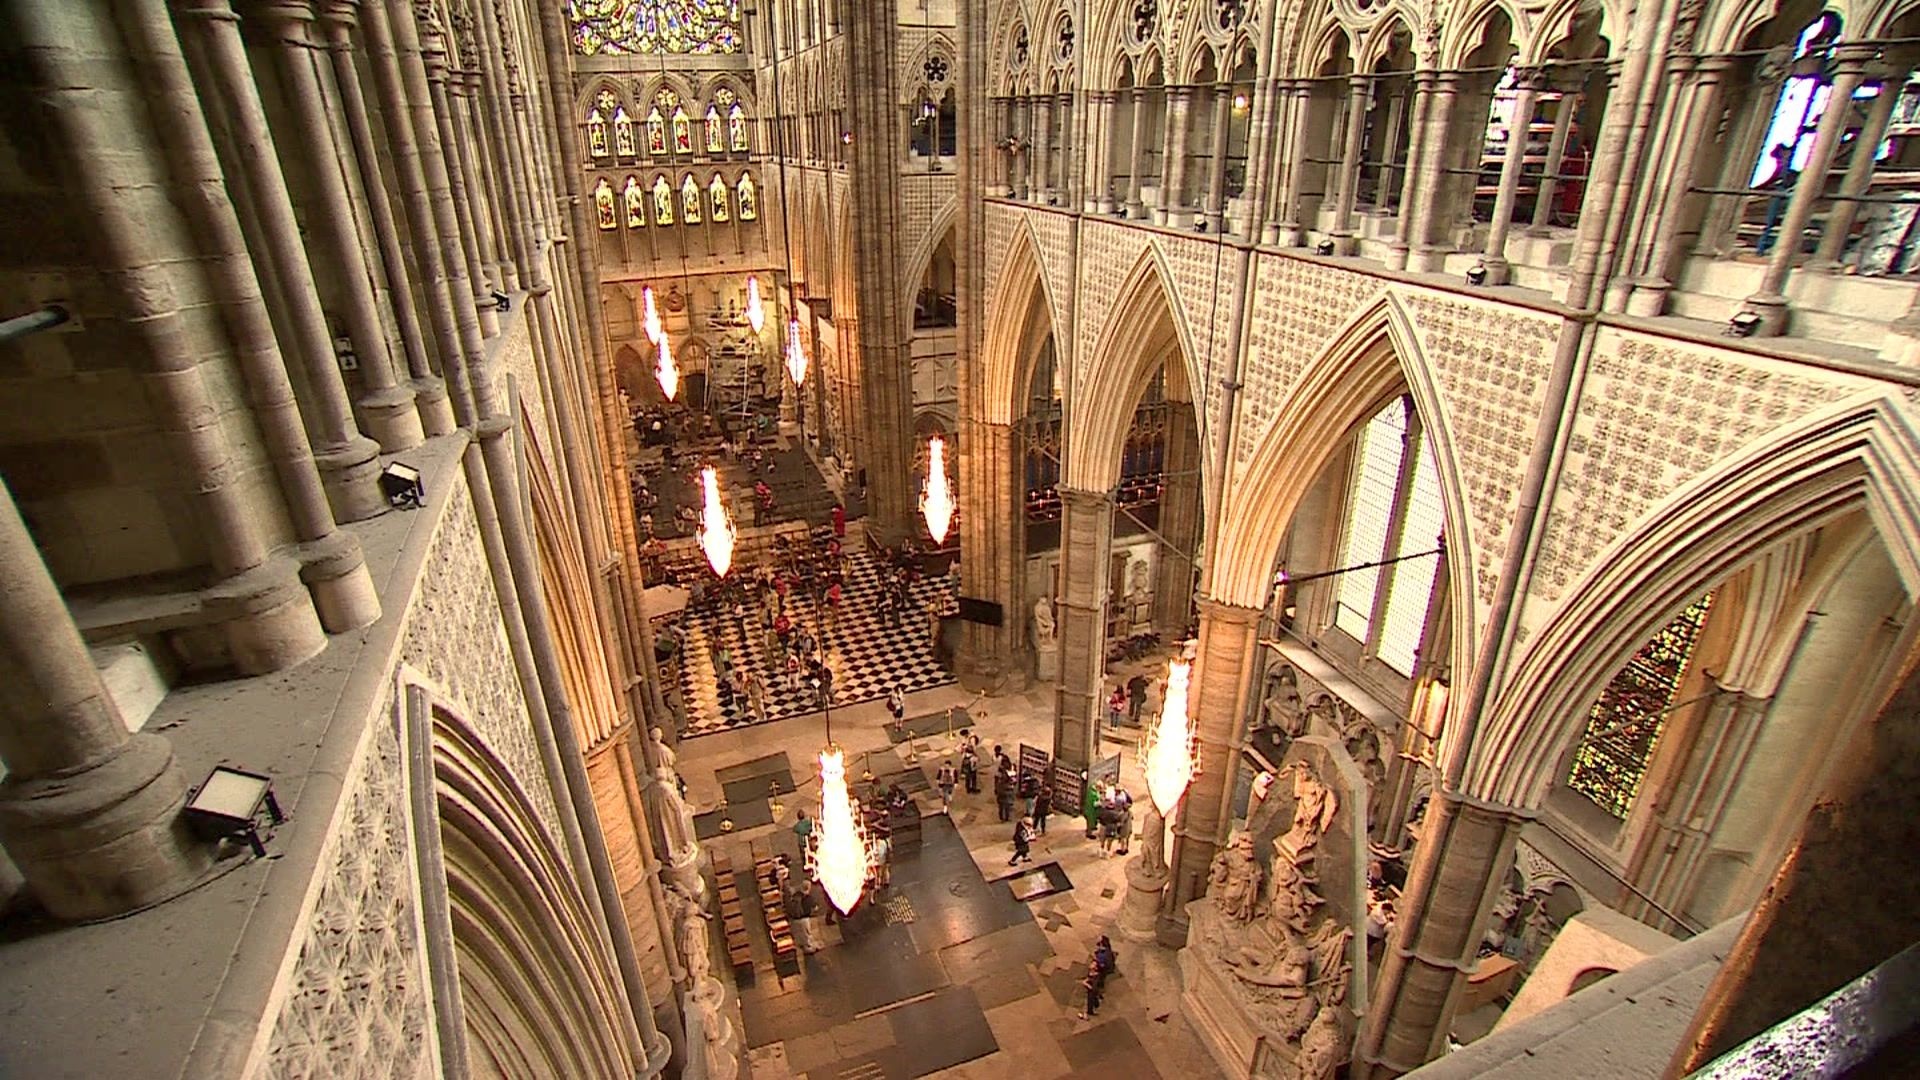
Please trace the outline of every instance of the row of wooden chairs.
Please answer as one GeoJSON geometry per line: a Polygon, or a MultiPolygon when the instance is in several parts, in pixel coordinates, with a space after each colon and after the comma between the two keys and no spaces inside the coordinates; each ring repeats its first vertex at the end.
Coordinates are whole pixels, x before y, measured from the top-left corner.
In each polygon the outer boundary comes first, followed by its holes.
{"type": "Polygon", "coordinates": [[[754,967],[739,891],[739,884],[729,856],[716,850],[712,859],[727,955],[738,986],[752,982],[754,967]]]}
{"type": "Polygon", "coordinates": [[[774,873],[775,859],[770,847],[762,847],[757,840],[753,846],[755,858],[754,875],[773,952],[776,972],[787,973],[798,969],[798,949],[774,873]]]}

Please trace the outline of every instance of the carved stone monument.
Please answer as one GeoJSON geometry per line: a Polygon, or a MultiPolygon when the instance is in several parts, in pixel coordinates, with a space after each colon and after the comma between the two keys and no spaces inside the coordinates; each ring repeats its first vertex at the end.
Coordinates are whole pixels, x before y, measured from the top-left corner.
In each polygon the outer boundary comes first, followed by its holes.
{"type": "Polygon", "coordinates": [[[1268,795],[1247,825],[1216,858],[1206,896],[1189,904],[1190,940],[1179,956],[1185,989],[1181,1007],[1226,1075],[1242,1080],[1256,1078],[1326,1080],[1346,1058],[1366,999],[1365,894],[1367,787],[1338,737],[1305,736],[1294,740],[1268,795]]]}
{"type": "Polygon", "coordinates": [[[679,791],[679,776],[676,770],[677,754],[665,743],[663,730],[655,726],[651,731],[657,763],[653,786],[658,804],[666,850],[661,853],[669,881],[687,892],[704,909],[707,897],[707,888],[700,870],[700,849],[692,811],[679,791]]]}
{"type": "Polygon", "coordinates": [[[1033,633],[1036,658],[1036,678],[1043,681],[1057,678],[1059,661],[1059,644],[1057,626],[1052,601],[1049,597],[1042,596],[1035,601],[1033,608],[1033,633]]]}

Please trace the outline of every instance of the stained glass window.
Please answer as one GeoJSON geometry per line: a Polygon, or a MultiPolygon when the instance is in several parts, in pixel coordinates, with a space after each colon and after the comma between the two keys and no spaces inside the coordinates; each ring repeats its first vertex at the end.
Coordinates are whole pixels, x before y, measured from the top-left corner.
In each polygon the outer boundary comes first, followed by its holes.
{"type": "Polygon", "coordinates": [[[681,154],[692,154],[693,144],[690,118],[684,108],[676,107],[672,115],[672,127],[675,152],[681,154]]]}
{"type": "Polygon", "coordinates": [[[749,174],[743,174],[737,185],[737,189],[740,221],[752,221],[757,219],[757,195],[755,183],[749,174]]]}
{"type": "Polygon", "coordinates": [[[724,153],[725,147],[723,122],[717,106],[711,104],[706,112],[705,121],[706,148],[708,155],[716,155],[724,153]]]}
{"type": "Polygon", "coordinates": [[[627,228],[641,228],[645,226],[647,215],[645,190],[635,176],[628,176],[623,187],[623,196],[626,218],[627,228]]]}
{"type": "Polygon", "coordinates": [[[729,221],[729,202],[730,194],[728,186],[718,173],[714,173],[708,188],[709,198],[711,205],[711,220],[717,223],[729,221]]]}
{"type": "Polygon", "coordinates": [[[1589,713],[1585,735],[1576,750],[1567,784],[1623,822],[1628,816],[1662,730],[1686,674],[1713,597],[1709,593],[1684,610],[1648,642],[1607,685],[1589,713]]]}
{"type": "Polygon", "coordinates": [[[631,120],[622,108],[616,108],[613,118],[614,139],[616,154],[622,157],[632,157],[637,155],[633,125],[631,120]]]}
{"type": "Polygon", "coordinates": [[[690,172],[684,176],[681,187],[684,221],[688,224],[699,224],[702,219],[701,205],[702,199],[701,188],[690,172]]]}
{"type": "Polygon", "coordinates": [[[616,228],[618,223],[613,189],[610,183],[604,178],[599,181],[594,190],[594,199],[598,227],[603,230],[610,230],[616,228]]]}
{"type": "Polygon", "coordinates": [[[651,110],[646,120],[649,151],[651,155],[664,155],[667,151],[665,128],[665,119],[657,106],[651,110]]]}
{"type": "Polygon", "coordinates": [[[747,122],[743,107],[736,103],[728,111],[728,121],[731,150],[736,153],[745,152],[749,149],[747,122]]]}
{"type": "Polygon", "coordinates": [[[587,121],[587,132],[590,155],[594,157],[605,157],[608,153],[607,126],[603,113],[596,109],[590,112],[587,121]]]}
{"type": "Polygon", "coordinates": [[[656,224],[666,226],[674,224],[675,217],[672,187],[664,175],[658,175],[653,185],[656,224]]]}
{"type": "Polygon", "coordinates": [[[645,53],[700,54],[732,54],[743,48],[741,0],[567,0],[567,13],[573,29],[573,45],[581,55],[616,55],[645,53]]]}

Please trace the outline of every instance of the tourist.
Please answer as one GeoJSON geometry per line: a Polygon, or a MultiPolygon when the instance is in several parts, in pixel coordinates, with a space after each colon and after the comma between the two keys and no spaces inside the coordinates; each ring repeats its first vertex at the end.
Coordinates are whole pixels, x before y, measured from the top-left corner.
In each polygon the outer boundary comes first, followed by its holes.
{"type": "Polygon", "coordinates": [[[1012,841],[1014,853],[1009,862],[1009,866],[1014,866],[1024,861],[1031,861],[1030,846],[1034,833],[1031,820],[1023,817],[1015,825],[1012,841]]]}
{"type": "Polygon", "coordinates": [[[1099,987],[1103,992],[1106,979],[1117,969],[1117,955],[1107,935],[1101,935],[1098,939],[1090,959],[1090,971],[1094,976],[1099,987]]]}
{"type": "Polygon", "coordinates": [[[962,749],[960,769],[965,781],[965,791],[970,794],[979,794],[979,764],[977,750],[970,736],[962,749]]]}
{"type": "Polygon", "coordinates": [[[1035,823],[1036,831],[1039,835],[1046,836],[1047,828],[1047,819],[1051,810],[1049,793],[1043,784],[1038,786],[1030,804],[1029,813],[1035,823]]]}
{"type": "Polygon", "coordinates": [[[803,855],[810,850],[813,827],[813,822],[805,809],[800,809],[797,813],[797,817],[792,830],[798,841],[803,855]]]}
{"type": "Polygon", "coordinates": [[[1130,840],[1133,821],[1131,795],[1123,788],[1116,788],[1115,802],[1115,813],[1118,836],[1118,854],[1124,856],[1130,852],[1130,840]]]}
{"type": "Polygon", "coordinates": [[[900,725],[904,718],[905,699],[903,690],[900,684],[895,683],[889,691],[887,698],[887,707],[896,726],[900,725]]]}
{"type": "Polygon", "coordinates": [[[869,845],[869,855],[872,867],[873,886],[877,889],[886,889],[890,887],[891,879],[891,840],[885,829],[876,831],[869,845]]]}
{"type": "Polygon", "coordinates": [[[1101,799],[1098,804],[1097,825],[1098,843],[1102,856],[1110,855],[1119,831],[1118,809],[1109,800],[1101,799]]]}
{"type": "Polygon", "coordinates": [[[1144,675],[1136,674],[1126,683],[1127,698],[1130,724],[1137,728],[1140,724],[1140,716],[1146,697],[1148,682],[1144,675]]]}
{"type": "Polygon", "coordinates": [[[951,817],[953,795],[958,779],[958,774],[951,760],[944,760],[937,772],[936,785],[941,793],[944,813],[951,817]]]}
{"type": "Polygon", "coordinates": [[[1079,1019],[1086,1020],[1096,1015],[1103,996],[1100,981],[1090,969],[1081,984],[1086,996],[1085,1009],[1077,1015],[1079,1019]]]}
{"type": "Polygon", "coordinates": [[[813,942],[810,930],[811,898],[809,890],[805,888],[785,890],[782,899],[782,907],[796,946],[804,953],[813,954],[819,950],[819,946],[813,942]]]}
{"type": "Polygon", "coordinates": [[[1016,793],[1015,779],[1009,763],[1002,753],[999,757],[1000,763],[995,772],[994,789],[1000,821],[1004,822],[1012,820],[1013,810],[1016,793]]]}
{"type": "Polygon", "coordinates": [[[831,518],[833,533],[836,539],[844,538],[846,534],[847,512],[844,504],[837,501],[831,512],[831,518]]]}
{"type": "Polygon", "coordinates": [[[1109,729],[1118,727],[1122,717],[1126,714],[1128,698],[1127,690],[1124,685],[1117,685],[1107,701],[1107,721],[1109,729]]]}
{"type": "Polygon", "coordinates": [[[1089,775],[1083,771],[1081,775],[1083,786],[1082,815],[1086,825],[1086,838],[1091,840],[1096,838],[1099,823],[1100,801],[1096,785],[1091,781],[1089,775]]]}
{"type": "Polygon", "coordinates": [[[801,673],[802,669],[800,657],[797,652],[789,652],[786,657],[787,687],[790,692],[797,693],[801,690],[801,673]]]}
{"type": "Polygon", "coordinates": [[[750,669],[745,676],[746,693],[755,722],[764,723],[768,718],[766,706],[765,689],[761,679],[750,669]]]}

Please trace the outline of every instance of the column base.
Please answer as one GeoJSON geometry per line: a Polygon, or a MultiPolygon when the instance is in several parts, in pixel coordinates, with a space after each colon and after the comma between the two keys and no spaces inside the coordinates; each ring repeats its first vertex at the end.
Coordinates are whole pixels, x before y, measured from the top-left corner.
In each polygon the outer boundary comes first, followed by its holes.
{"type": "Polygon", "coordinates": [[[1170,912],[1162,912],[1156,924],[1155,935],[1158,944],[1167,949],[1176,950],[1185,948],[1188,942],[1190,925],[1189,918],[1184,910],[1170,912]]]}
{"type": "Polygon", "coordinates": [[[448,434],[456,430],[457,424],[443,380],[437,377],[424,377],[412,380],[415,407],[419,414],[423,433],[430,438],[448,434]]]}
{"type": "Polygon", "coordinates": [[[474,301],[480,329],[484,339],[490,339],[498,336],[500,328],[497,306],[490,289],[474,294],[474,301]]]}
{"type": "Polygon", "coordinates": [[[1128,889],[1115,924],[1116,931],[1127,940],[1141,942],[1153,941],[1157,936],[1162,897],[1170,876],[1165,866],[1147,866],[1147,857],[1143,852],[1129,863],[1125,872],[1128,889]]]}
{"type": "Polygon", "coordinates": [[[177,766],[170,743],[158,734],[136,733],[110,757],[83,770],[34,780],[10,777],[0,783],[0,840],[41,904],[56,918],[75,921],[100,919],[128,912],[175,897],[192,885],[211,863],[211,849],[191,835],[179,814],[187,796],[187,784],[177,766]]]}
{"type": "Polygon", "coordinates": [[[1444,270],[1445,258],[1452,253],[1452,249],[1435,245],[1424,245],[1413,250],[1407,268],[1417,272],[1438,272],[1444,270]]]}
{"type": "Polygon", "coordinates": [[[1626,311],[1629,315],[1646,318],[1656,317],[1665,313],[1668,295],[1673,284],[1665,278],[1656,276],[1638,279],[1632,285],[1632,290],[1627,298],[1626,311]]]}
{"type": "Polygon", "coordinates": [[[1485,276],[1481,284],[1488,286],[1498,286],[1508,284],[1511,280],[1511,265],[1506,259],[1495,256],[1483,258],[1479,266],[1485,271],[1485,276]]]}
{"type": "Polygon", "coordinates": [[[1332,245],[1331,255],[1344,257],[1353,255],[1357,249],[1357,237],[1350,233],[1333,233],[1326,238],[1332,245]]]}
{"type": "Polygon", "coordinates": [[[387,511],[389,506],[377,483],[380,470],[379,445],[369,437],[355,436],[346,443],[316,450],[314,455],[327,499],[337,522],[346,523],[369,519],[387,511]]]}
{"type": "Polygon", "coordinates": [[[1398,270],[1404,270],[1408,268],[1411,252],[1410,246],[1396,240],[1388,249],[1385,264],[1389,269],[1398,270]]]}
{"type": "Polygon", "coordinates": [[[394,454],[420,445],[425,439],[423,422],[415,405],[412,387],[403,383],[392,388],[362,397],[358,403],[370,435],[377,443],[382,454],[394,454]]]}
{"type": "Polygon", "coordinates": [[[1756,337],[1781,337],[1786,331],[1789,315],[1788,303],[1785,297],[1779,294],[1757,293],[1746,298],[1735,318],[1750,314],[1759,318],[1753,330],[1743,336],[1756,337]]]}
{"type": "Polygon", "coordinates": [[[1912,366],[1920,366],[1920,315],[1909,314],[1897,319],[1888,327],[1885,338],[1878,352],[1879,359],[1894,363],[1912,366]]]}
{"type": "Polygon", "coordinates": [[[363,553],[355,537],[337,531],[326,538],[303,545],[299,554],[302,564],[300,575],[311,591],[321,624],[329,633],[342,633],[369,625],[380,618],[382,609],[376,588],[365,565],[363,553]]]}
{"type": "Polygon", "coordinates": [[[259,675],[287,669],[312,658],[325,648],[327,639],[316,601],[302,585],[300,564],[283,555],[274,557],[259,566],[214,585],[204,593],[204,603],[222,627],[230,660],[243,675],[259,675]]]}

